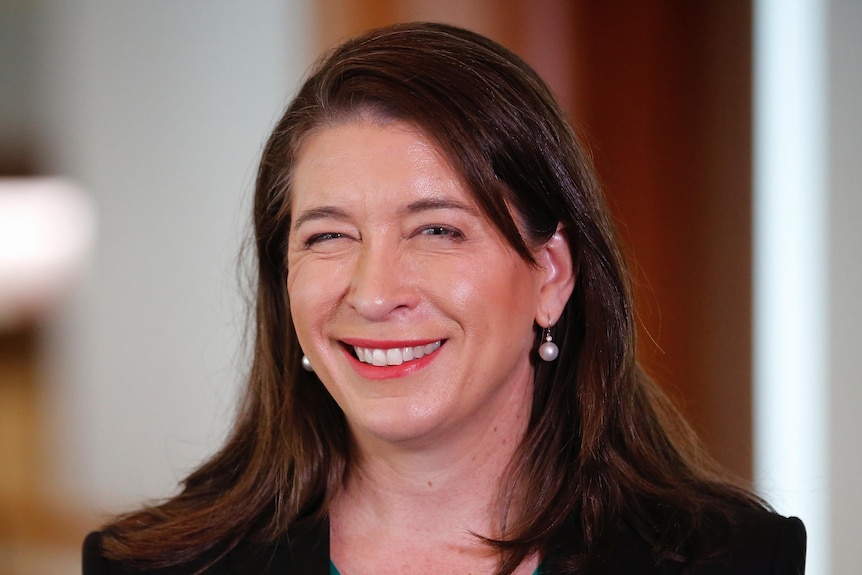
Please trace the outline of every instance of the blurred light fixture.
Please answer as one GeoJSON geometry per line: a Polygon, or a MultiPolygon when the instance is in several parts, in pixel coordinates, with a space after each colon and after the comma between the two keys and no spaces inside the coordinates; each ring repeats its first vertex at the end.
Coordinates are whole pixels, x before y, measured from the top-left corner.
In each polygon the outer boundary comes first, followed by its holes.
{"type": "Polygon", "coordinates": [[[90,197],[69,180],[60,178],[0,178],[0,329],[12,329],[37,321],[52,310],[63,299],[83,273],[94,242],[96,227],[95,207],[90,197]]]}

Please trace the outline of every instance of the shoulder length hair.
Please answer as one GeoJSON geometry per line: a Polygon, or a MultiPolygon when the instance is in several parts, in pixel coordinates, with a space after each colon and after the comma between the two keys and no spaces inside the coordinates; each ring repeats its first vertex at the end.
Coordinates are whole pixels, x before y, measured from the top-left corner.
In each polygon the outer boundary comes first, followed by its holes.
{"type": "Polygon", "coordinates": [[[510,51],[475,33],[446,25],[421,23],[399,25],[376,30],[342,44],[319,62],[276,125],[261,157],[254,203],[254,241],[257,263],[253,362],[236,424],[225,446],[184,481],[182,493],[165,502],[120,518],[105,530],[104,545],[107,556],[151,566],[181,564],[210,552],[225,553],[242,540],[274,540],[298,524],[322,520],[333,495],[340,489],[349,466],[349,440],[343,414],[316,377],[300,368],[301,353],[291,320],[286,285],[286,245],[291,223],[291,178],[298,147],[309,132],[361,117],[403,121],[418,127],[439,146],[487,216],[523,258],[532,262],[531,247],[548,240],[561,223],[570,243],[577,272],[577,285],[554,331],[561,352],[554,363],[535,362],[534,400],[528,430],[509,468],[500,499],[502,539],[486,541],[501,552],[500,574],[510,574],[528,553],[547,551],[564,526],[574,524],[582,537],[567,569],[582,572],[604,556],[623,520],[641,532],[660,554],[677,559],[708,552],[711,539],[702,535],[728,520],[731,505],[759,506],[757,499],[723,479],[703,454],[686,423],[636,362],[634,314],[628,276],[611,222],[587,156],[547,87],[531,68],[510,51]]]}

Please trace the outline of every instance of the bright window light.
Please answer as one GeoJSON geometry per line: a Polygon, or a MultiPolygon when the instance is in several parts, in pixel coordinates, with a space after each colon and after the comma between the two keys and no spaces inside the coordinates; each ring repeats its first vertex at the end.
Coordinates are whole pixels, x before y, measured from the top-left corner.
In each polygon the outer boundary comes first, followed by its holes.
{"type": "Polygon", "coordinates": [[[827,390],[826,341],[826,282],[828,267],[825,233],[826,201],[826,7],[823,0],[756,0],[754,19],[754,103],[755,107],[754,180],[754,337],[755,477],[758,490],[783,514],[801,516],[808,529],[808,574],[828,574],[828,465],[826,413],[827,390]]]}

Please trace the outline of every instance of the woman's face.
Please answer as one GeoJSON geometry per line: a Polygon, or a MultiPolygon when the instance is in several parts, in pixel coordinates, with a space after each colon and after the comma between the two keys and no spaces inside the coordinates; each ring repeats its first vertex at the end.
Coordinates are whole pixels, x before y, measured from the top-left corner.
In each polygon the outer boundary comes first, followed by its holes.
{"type": "Polygon", "coordinates": [[[529,413],[532,381],[531,353],[534,321],[548,322],[542,309],[545,271],[522,260],[479,209],[459,178],[428,138],[405,123],[358,120],[310,133],[299,150],[292,187],[292,218],[288,252],[288,289],[293,320],[300,343],[315,372],[342,409],[355,437],[360,441],[429,442],[448,436],[468,437],[529,413]]]}

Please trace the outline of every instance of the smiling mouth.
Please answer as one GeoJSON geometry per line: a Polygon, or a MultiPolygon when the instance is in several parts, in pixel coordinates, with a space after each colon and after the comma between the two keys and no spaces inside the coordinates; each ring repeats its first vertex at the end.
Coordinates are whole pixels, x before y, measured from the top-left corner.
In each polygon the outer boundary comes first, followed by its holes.
{"type": "Polygon", "coordinates": [[[441,346],[444,341],[440,340],[428,344],[408,347],[392,348],[385,349],[379,348],[367,348],[356,346],[351,346],[357,359],[361,362],[371,365],[380,367],[387,366],[395,366],[412,361],[420,359],[437,351],[441,346]]]}

